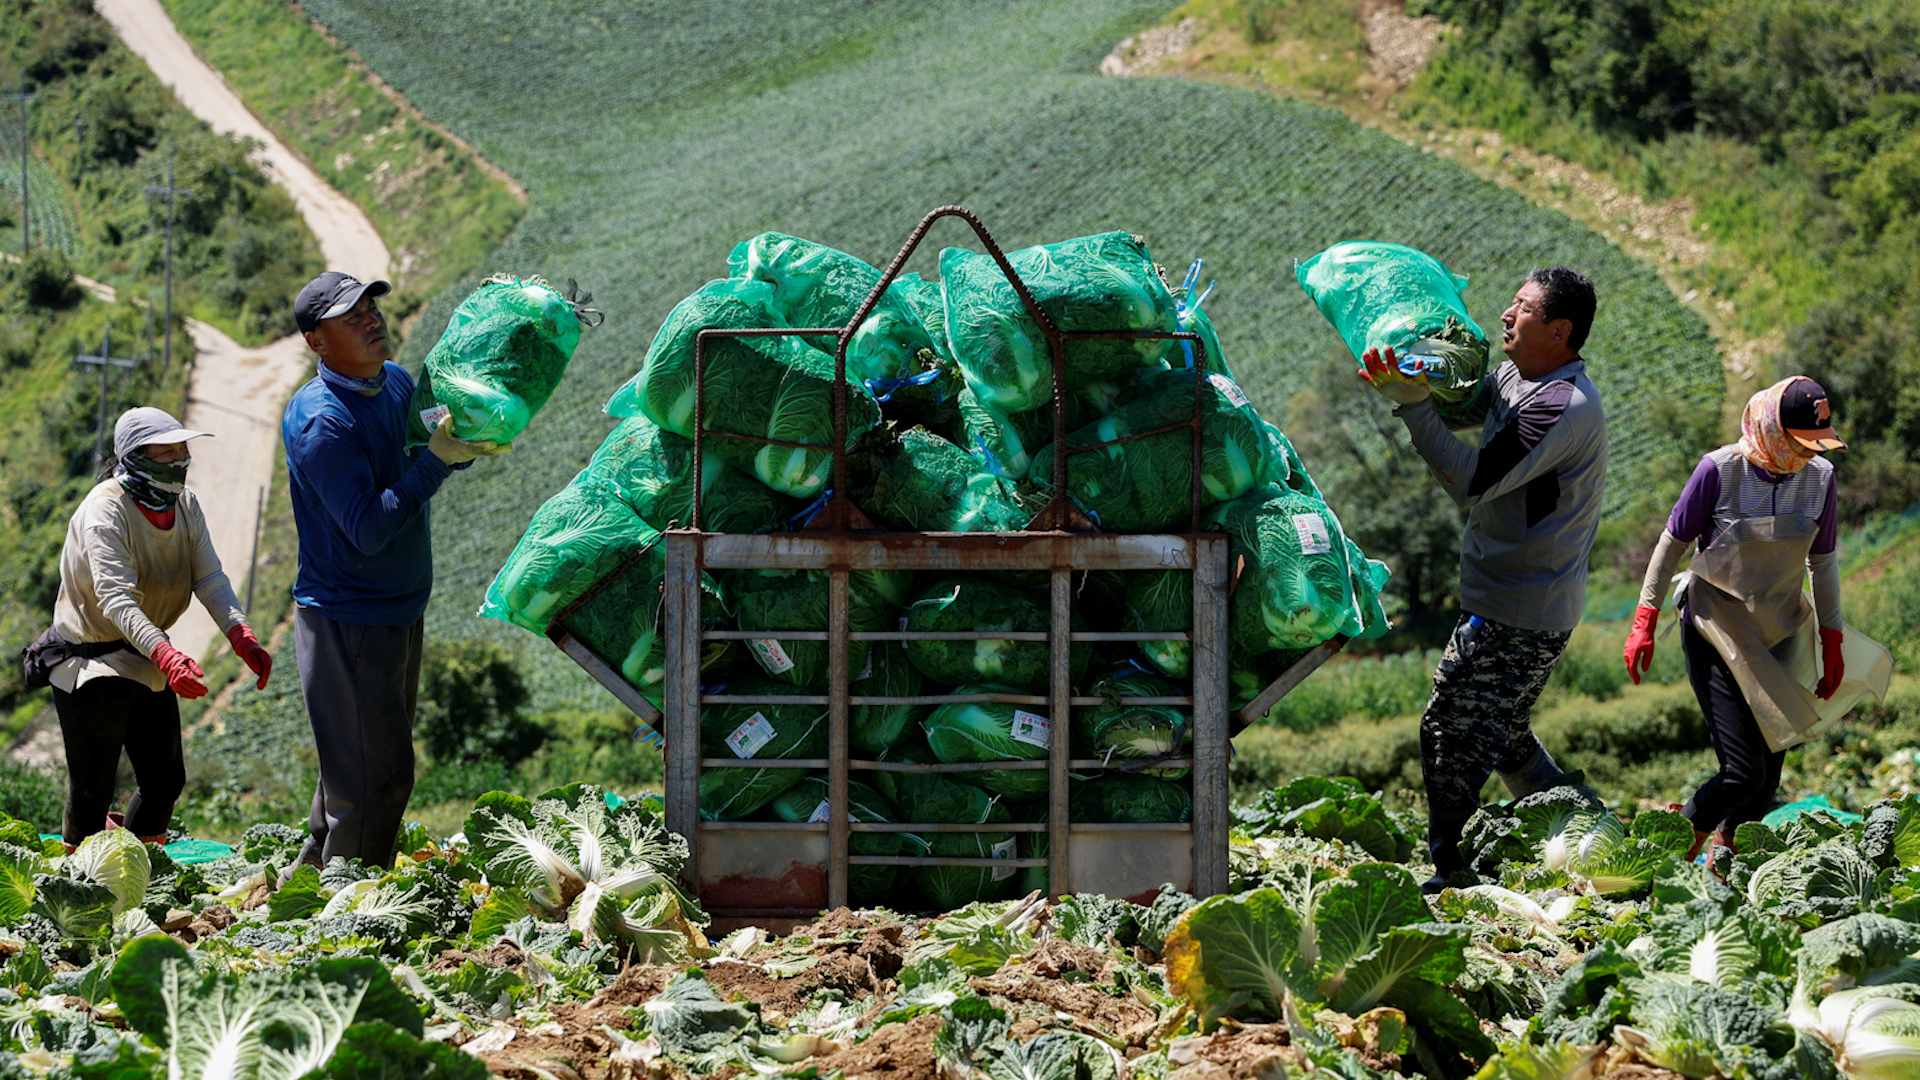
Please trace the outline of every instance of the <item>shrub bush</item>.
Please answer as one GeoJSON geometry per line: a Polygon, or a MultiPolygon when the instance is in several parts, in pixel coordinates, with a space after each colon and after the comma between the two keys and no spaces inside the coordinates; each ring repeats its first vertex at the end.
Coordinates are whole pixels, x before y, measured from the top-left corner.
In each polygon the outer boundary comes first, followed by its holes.
{"type": "Polygon", "coordinates": [[[519,670],[516,652],[494,642],[466,639],[431,639],[426,643],[421,674],[415,734],[436,764],[495,762],[509,767],[525,759],[546,741],[548,731],[523,715],[530,696],[519,670]]]}

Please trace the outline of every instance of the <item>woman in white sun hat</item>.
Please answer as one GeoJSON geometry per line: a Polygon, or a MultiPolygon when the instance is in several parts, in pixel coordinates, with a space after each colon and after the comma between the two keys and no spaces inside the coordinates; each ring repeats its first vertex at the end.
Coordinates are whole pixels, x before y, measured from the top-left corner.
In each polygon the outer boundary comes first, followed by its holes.
{"type": "Polygon", "coordinates": [[[162,843],[185,780],[178,698],[197,698],[208,692],[200,666],[171,642],[166,633],[196,596],[224,629],[236,653],[265,686],[273,663],[247,622],[209,538],[206,521],[195,495],[185,484],[190,457],[187,442],[208,433],[190,430],[159,408],[143,407],[127,410],[116,422],[111,472],[91,490],[71,517],[60,561],[61,582],[51,627],[27,652],[28,679],[50,682],[66,751],[69,786],[62,835],[69,848],[103,828],[127,827],[144,842],[162,843]],[[124,816],[110,812],[123,747],[138,783],[124,816]]]}

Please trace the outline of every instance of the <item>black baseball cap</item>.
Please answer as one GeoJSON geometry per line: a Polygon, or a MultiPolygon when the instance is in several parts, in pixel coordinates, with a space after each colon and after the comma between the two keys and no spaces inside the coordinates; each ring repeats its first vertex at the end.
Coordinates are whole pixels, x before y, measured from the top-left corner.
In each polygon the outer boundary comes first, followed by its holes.
{"type": "Polygon", "coordinates": [[[1818,451],[1846,449],[1847,445],[1838,438],[1831,424],[1831,409],[1826,390],[1810,378],[1798,377],[1791,382],[1782,394],[1779,411],[1781,425],[1791,437],[1808,449],[1818,451]]]}
{"type": "Polygon", "coordinates": [[[294,302],[294,312],[298,328],[304,333],[313,331],[322,320],[339,316],[349,312],[363,295],[382,296],[391,292],[391,285],[383,280],[362,283],[350,275],[336,271],[326,271],[311,280],[298,293],[294,302]]]}

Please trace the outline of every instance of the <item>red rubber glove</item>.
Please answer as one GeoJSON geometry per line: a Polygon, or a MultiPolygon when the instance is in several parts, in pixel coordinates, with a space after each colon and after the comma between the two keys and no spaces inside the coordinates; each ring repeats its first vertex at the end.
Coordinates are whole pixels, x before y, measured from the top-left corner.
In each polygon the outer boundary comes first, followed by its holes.
{"type": "Polygon", "coordinates": [[[267,686],[273,662],[271,656],[260,644],[250,627],[244,623],[235,626],[227,632],[228,639],[235,653],[258,678],[256,689],[263,689],[267,686]]]}
{"type": "Polygon", "coordinates": [[[1822,700],[1829,700],[1837,690],[1844,676],[1843,632],[1822,627],[1819,632],[1822,650],[1822,676],[1815,690],[1816,696],[1822,700]]]}
{"type": "Polygon", "coordinates": [[[151,653],[150,658],[163,672],[171,689],[181,698],[194,699],[207,695],[208,689],[203,681],[205,673],[195,661],[166,642],[161,642],[151,653]]]}
{"type": "Polygon", "coordinates": [[[1654,633],[1659,613],[1659,608],[1640,606],[1636,610],[1633,627],[1626,641],[1623,656],[1628,673],[1636,686],[1641,682],[1641,674],[1649,669],[1655,648],[1654,633]]]}

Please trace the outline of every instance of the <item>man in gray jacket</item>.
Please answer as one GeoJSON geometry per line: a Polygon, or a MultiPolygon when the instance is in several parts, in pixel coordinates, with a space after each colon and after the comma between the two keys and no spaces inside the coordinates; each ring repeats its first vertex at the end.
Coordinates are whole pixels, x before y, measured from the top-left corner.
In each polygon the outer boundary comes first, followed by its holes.
{"type": "Polygon", "coordinates": [[[1477,449],[1458,440],[1430,403],[1425,376],[1402,375],[1392,351],[1365,353],[1363,378],[1395,403],[1415,447],[1442,488],[1468,514],[1460,566],[1461,616],[1434,676],[1434,690],[1421,722],[1422,767],[1429,808],[1429,843],[1437,873],[1424,886],[1436,892],[1463,863],[1459,847],[1463,827],[1478,806],[1480,789],[1496,771],[1516,798],[1544,788],[1563,774],[1530,728],[1530,713],[1582,612],[1588,560],[1600,516],[1608,445],[1601,400],[1580,355],[1597,307],[1593,285],[1582,274],[1559,266],[1533,270],[1502,317],[1504,362],[1484,378],[1469,423],[1482,423],[1477,449]]]}

